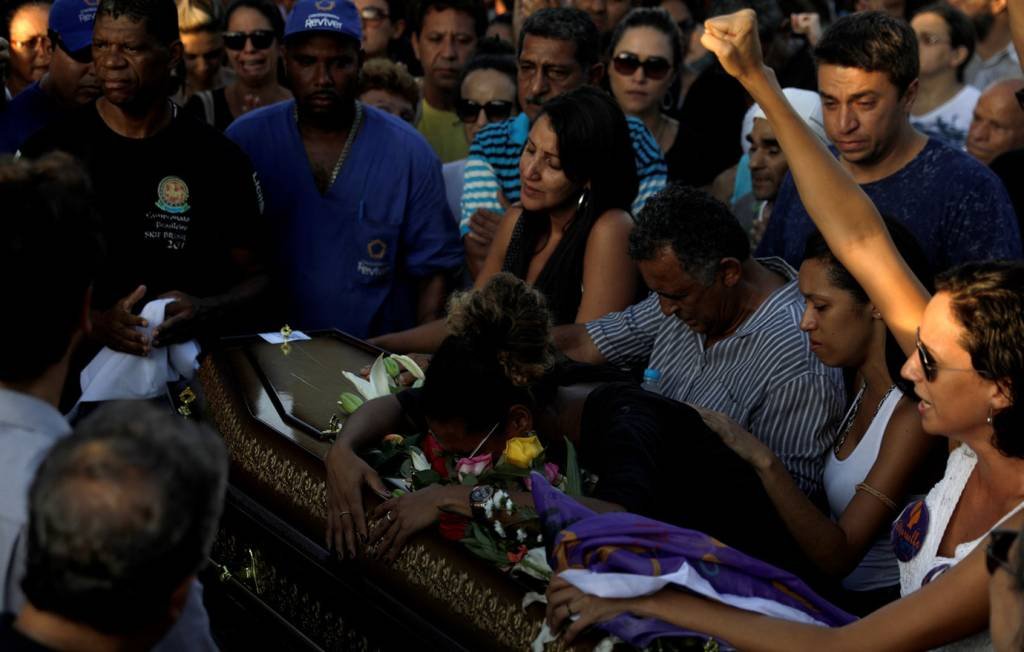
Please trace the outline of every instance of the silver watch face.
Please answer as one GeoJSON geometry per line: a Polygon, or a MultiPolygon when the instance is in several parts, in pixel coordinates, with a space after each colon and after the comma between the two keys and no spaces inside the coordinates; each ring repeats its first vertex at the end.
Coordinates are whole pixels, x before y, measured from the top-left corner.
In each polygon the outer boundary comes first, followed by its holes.
{"type": "Polygon", "coordinates": [[[494,488],[489,485],[478,485],[473,488],[470,494],[470,501],[473,503],[481,503],[489,499],[494,494],[494,488]]]}

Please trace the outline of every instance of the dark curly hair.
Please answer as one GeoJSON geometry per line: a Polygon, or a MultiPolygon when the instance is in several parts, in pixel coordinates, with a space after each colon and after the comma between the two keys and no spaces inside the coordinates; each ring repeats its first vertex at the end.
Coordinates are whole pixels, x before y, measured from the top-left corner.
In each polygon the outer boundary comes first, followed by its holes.
{"type": "Polygon", "coordinates": [[[144,22],[147,33],[156,38],[160,44],[166,47],[179,40],[180,36],[177,6],[173,0],[101,0],[96,13],[97,20],[101,16],[108,16],[115,20],[123,16],[134,22],[144,22]]]}
{"type": "Polygon", "coordinates": [[[992,416],[993,445],[1006,456],[1024,458],[1024,408],[1018,400],[1024,381],[1024,262],[989,261],[964,264],[940,274],[936,280],[936,291],[950,294],[953,314],[965,330],[960,344],[970,353],[973,367],[980,375],[998,382],[1008,394],[1010,406],[992,416]]]}
{"type": "Polygon", "coordinates": [[[449,301],[447,325],[450,334],[435,353],[427,370],[423,390],[423,402],[427,416],[441,420],[463,419],[468,430],[481,430],[504,418],[511,406],[521,404],[532,408],[544,401],[534,393],[534,386],[554,367],[555,350],[551,334],[551,320],[542,294],[511,274],[497,274],[482,289],[455,294],[449,301]]]}
{"type": "Polygon", "coordinates": [[[677,183],[672,183],[650,198],[637,217],[637,225],[629,236],[629,255],[635,261],[651,261],[666,247],[671,247],[686,273],[706,286],[713,284],[721,258],[734,258],[744,263],[750,257],[750,245],[746,234],[727,206],[704,191],[677,183]]]}

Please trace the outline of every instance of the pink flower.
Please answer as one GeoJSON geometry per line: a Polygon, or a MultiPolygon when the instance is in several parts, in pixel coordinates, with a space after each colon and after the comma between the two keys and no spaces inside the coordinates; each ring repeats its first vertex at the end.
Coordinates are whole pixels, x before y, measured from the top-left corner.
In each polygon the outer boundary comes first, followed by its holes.
{"type": "Polygon", "coordinates": [[[489,452],[469,458],[461,458],[456,461],[456,471],[461,482],[465,475],[472,475],[478,477],[492,466],[492,456],[489,452]]]}
{"type": "Polygon", "coordinates": [[[559,475],[559,468],[557,464],[551,463],[546,463],[544,466],[544,475],[548,482],[554,485],[559,475]]]}

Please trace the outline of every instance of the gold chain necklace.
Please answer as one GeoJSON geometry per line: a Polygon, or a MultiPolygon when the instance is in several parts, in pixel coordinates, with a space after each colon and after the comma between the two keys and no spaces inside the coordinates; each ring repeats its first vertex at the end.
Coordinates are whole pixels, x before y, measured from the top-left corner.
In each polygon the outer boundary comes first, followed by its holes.
{"type": "MultiPolygon", "coordinates": [[[[348,135],[338,159],[334,166],[328,182],[324,190],[324,194],[334,185],[335,181],[348,157],[358,131],[361,127],[364,116],[362,105],[359,101],[355,101],[355,114],[353,122],[348,135]]],[[[298,108],[296,103],[293,112],[297,126],[299,123],[298,108]]]]}

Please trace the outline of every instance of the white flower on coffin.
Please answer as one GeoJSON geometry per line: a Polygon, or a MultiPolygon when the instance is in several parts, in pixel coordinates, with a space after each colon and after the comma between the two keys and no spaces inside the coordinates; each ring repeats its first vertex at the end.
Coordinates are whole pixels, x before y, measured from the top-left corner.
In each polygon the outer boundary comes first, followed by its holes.
{"type": "Polygon", "coordinates": [[[409,446],[409,456],[412,462],[413,467],[416,472],[420,471],[429,470],[431,466],[424,454],[419,448],[409,446]]]}
{"type": "Polygon", "coordinates": [[[393,354],[389,357],[398,363],[418,381],[425,379],[425,374],[421,367],[409,356],[397,354],[393,354]]]}
{"type": "Polygon", "coordinates": [[[553,572],[547,560],[545,548],[541,546],[530,549],[520,562],[513,566],[512,573],[520,572],[539,580],[546,582],[550,582],[553,572]]]}
{"type": "Polygon", "coordinates": [[[385,354],[381,354],[373,364],[370,370],[369,379],[363,379],[359,375],[346,371],[342,372],[344,377],[351,382],[355,389],[367,400],[392,394],[388,375],[384,362],[385,354]]]}
{"type": "Polygon", "coordinates": [[[414,376],[415,380],[413,387],[421,386],[425,375],[421,367],[408,356],[393,354],[381,354],[375,361],[371,367],[368,380],[363,378],[356,374],[346,371],[342,372],[344,377],[350,381],[356,390],[367,400],[390,395],[397,389],[397,385],[388,371],[388,361],[393,366],[397,364],[414,376]]]}

